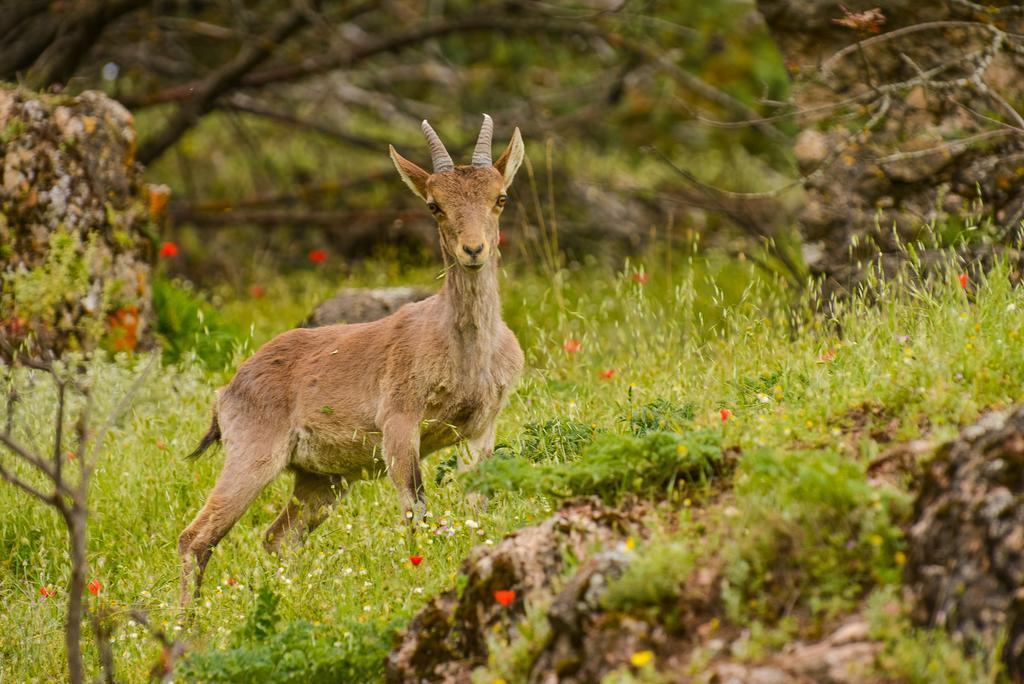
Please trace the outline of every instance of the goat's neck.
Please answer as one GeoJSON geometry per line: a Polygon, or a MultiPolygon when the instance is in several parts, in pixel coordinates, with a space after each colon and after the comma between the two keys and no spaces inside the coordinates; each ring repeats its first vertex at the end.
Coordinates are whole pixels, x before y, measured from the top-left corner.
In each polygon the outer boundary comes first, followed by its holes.
{"type": "Polygon", "coordinates": [[[441,293],[454,343],[471,354],[470,358],[481,358],[474,354],[490,349],[499,330],[500,320],[500,301],[498,287],[497,265],[493,259],[488,261],[479,272],[467,272],[446,255],[446,281],[441,293]]]}

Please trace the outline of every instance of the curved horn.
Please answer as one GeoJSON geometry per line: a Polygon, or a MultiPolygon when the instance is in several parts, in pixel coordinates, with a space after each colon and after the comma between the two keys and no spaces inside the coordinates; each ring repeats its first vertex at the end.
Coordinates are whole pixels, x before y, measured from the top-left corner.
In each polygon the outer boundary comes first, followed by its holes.
{"type": "Polygon", "coordinates": [[[423,120],[421,127],[428,144],[431,154],[434,173],[448,172],[454,170],[454,164],[448,152],[437,134],[426,120],[423,120]]]}
{"type": "Polygon", "coordinates": [[[477,167],[488,167],[492,166],[492,145],[493,123],[491,117],[487,114],[483,114],[483,122],[474,151],[472,159],[472,166],[477,167]]]}

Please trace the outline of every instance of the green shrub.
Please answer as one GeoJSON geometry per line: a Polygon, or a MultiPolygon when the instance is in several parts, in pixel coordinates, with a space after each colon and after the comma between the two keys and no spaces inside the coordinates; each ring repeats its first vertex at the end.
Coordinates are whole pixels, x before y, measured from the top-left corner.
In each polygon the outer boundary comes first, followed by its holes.
{"type": "Polygon", "coordinates": [[[191,654],[175,673],[180,680],[194,682],[271,683],[327,681],[371,681],[379,679],[397,625],[366,624],[352,620],[339,628],[316,625],[304,620],[293,622],[278,631],[280,598],[270,587],[264,586],[257,591],[252,610],[243,626],[232,635],[233,649],[191,654]]]}
{"type": "Polygon", "coordinates": [[[694,568],[699,556],[690,543],[681,539],[654,539],[645,547],[627,567],[622,576],[610,583],[602,599],[603,607],[610,610],[632,611],[648,608],[656,609],[663,618],[661,608],[679,595],[681,587],[694,568]]]}
{"type": "Polygon", "coordinates": [[[164,362],[177,363],[190,353],[194,353],[209,370],[220,370],[229,364],[241,335],[237,329],[223,322],[215,310],[186,284],[159,279],[154,279],[152,283],[152,299],[155,322],[155,331],[162,344],[164,362]]]}
{"type": "Polygon", "coordinates": [[[175,671],[175,680],[190,682],[228,682],[240,684],[254,684],[322,682],[368,682],[380,680],[397,625],[350,622],[341,627],[326,627],[299,619],[261,641],[222,651],[195,653],[186,658],[175,671]]]}
{"type": "Polygon", "coordinates": [[[565,463],[534,463],[521,456],[489,459],[466,475],[466,488],[488,494],[512,490],[528,494],[565,498],[582,495],[596,495],[609,502],[619,501],[625,494],[632,493],[647,497],[665,496],[679,483],[702,483],[711,478],[721,457],[718,433],[710,430],[701,430],[682,434],[655,432],[639,437],[605,434],[601,435],[585,448],[577,460],[565,463]]]}
{"type": "Polygon", "coordinates": [[[899,582],[902,538],[897,524],[908,510],[908,496],[893,489],[869,485],[862,465],[831,450],[781,453],[764,450],[744,455],[735,479],[738,512],[735,527],[739,532],[725,550],[727,565],[723,595],[730,617],[739,621],[762,619],[773,622],[799,605],[817,617],[831,615],[848,608],[875,583],[887,584],[899,582]]]}

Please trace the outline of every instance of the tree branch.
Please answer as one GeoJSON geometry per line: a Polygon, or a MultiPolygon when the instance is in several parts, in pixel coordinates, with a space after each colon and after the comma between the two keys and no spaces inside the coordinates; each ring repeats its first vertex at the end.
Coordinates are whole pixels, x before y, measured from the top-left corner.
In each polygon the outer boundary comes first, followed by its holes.
{"type": "Polygon", "coordinates": [[[148,164],[157,158],[186,132],[196,124],[201,117],[212,109],[217,99],[240,83],[244,76],[268,58],[274,49],[308,21],[308,13],[301,8],[296,7],[280,15],[268,32],[257,40],[246,43],[233,58],[199,81],[190,83],[180,99],[184,101],[163,130],[155,134],[140,145],[138,157],[143,164],[148,164]]]}
{"type": "Polygon", "coordinates": [[[232,96],[225,102],[219,104],[217,108],[255,115],[295,127],[312,131],[320,135],[340,143],[372,151],[381,151],[387,149],[387,142],[378,141],[336,129],[329,126],[306,120],[289,113],[275,110],[251,98],[237,94],[232,96]]]}

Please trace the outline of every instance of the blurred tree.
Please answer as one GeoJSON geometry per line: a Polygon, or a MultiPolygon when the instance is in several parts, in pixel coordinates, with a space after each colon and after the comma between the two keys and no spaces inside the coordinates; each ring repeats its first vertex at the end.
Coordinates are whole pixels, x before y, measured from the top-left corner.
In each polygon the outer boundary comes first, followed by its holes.
{"type": "Polygon", "coordinates": [[[592,0],[555,4],[529,0],[487,2],[414,0],[318,2],[312,0],[236,2],[66,0],[60,3],[19,0],[0,6],[0,78],[21,79],[33,87],[80,89],[102,87],[136,114],[141,135],[138,155],[154,177],[174,187],[171,216],[204,232],[226,224],[250,227],[231,231],[231,241],[276,246],[296,260],[304,253],[303,240],[281,239],[267,227],[301,228],[324,238],[347,257],[364,254],[382,241],[434,246],[433,230],[427,213],[411,201],[389,173],[385,144],[392,142],[413,154],[423,146],[417,135],[419,119],[431,117],[455,154],[471,145],[482,110],[493,114],[500,130],[519,124],[532,149],[533,165],[519,189],[519,210],[509,227],[522,231],[519,244],[553,239],[577,254],[638,246],[656,229],[705,228],[710,211],[737,221],[760,244],[778,235],[777,210],[756,210],[706,194],[647,150],[654,148],[702,181],[740,189],[764,188],[789,168],[789,127],[765,121],[748,128],[709,127],[705,122],[759,119],[765,102],[786,97],[787,78],[764,26],[750,4],[716,0],[698,4],[629,0],[592,0]]]}

